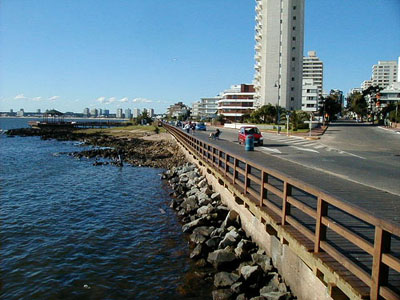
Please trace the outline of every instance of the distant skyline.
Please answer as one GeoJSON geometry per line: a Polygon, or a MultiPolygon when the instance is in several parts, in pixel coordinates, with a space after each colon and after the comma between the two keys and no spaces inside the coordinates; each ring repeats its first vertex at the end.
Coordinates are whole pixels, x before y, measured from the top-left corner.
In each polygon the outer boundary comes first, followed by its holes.
{"type": "MultiPolygon", "coordinates": [[[[18,110],[23,107],[26,111],[52,109],[80,112],[86,107],[108,109],[115,112],[117,108],[154,108],[156,113],[163,113],[169,105],[179,101],[189,105],[203,97],[212,97],[234,84],[252,83],[254,72],[254,52],[255,0],[199,0],[195,1],[175,0],[164,1],[156,0],[103,0],[60,1],[44,0],[2,0],[0,9],[0,111],[18,110]]],[[[324,64],[324,90],[341,89],[346,94],[351,88],[359,87],[362,81],[371,78],[371,66],[381,60],[396,60],[400,54],[400,0],[374,0],[306,0],[304,54],[313,49],[324,64]]]]}

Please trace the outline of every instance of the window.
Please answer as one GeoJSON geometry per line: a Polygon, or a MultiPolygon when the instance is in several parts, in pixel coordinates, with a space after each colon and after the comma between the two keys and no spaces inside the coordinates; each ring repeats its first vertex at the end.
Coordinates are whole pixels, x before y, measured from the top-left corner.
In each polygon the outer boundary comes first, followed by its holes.
{"type": "Polygon", "coordinates": [[[293,16],[293,20],[296,20],[296,16],[293,16]]]}
{"type": "Polygon", "coordinates": [[[296,27],[294,25],[292,29],[295,30],[296,30],[296,27]]]}
{"type": "Polygon", "coordinates": [[[294,101],[294,97],[291,97],[291,101],[294,101]]]}
{"type": "Polygon", "coordinates": [[[293,10],[296,10],[296,6],[293,6],[293,10]]]}
{"type": "Polygon", "coordinates": [[[291,87],[291,91],[294,91],[294,87],[291,87]]]}
{"type": "Polygon", "coordinates": [[[292,57],[292,61],[295,61],[295,57],[292,57]]]}
{"type": "Polygon", "coordinates": [[[294,81],[295,79],[296,78],[292,77],[291,80],[294,81]]]}
{"type": "Polygon", "coordinates": [[[295,41],[296,41],[296,37],[292,37],[292,40],[295,41]]]}

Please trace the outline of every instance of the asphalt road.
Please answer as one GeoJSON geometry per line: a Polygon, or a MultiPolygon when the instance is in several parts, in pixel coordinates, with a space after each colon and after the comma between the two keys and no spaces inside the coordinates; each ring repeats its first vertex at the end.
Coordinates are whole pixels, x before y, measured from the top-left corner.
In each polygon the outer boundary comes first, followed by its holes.
{"type": "MultiPolygon", "coordinates": [[[[320,140],[308,140],[301,137],[287,136],[283,133],[279,135],[275,133],[263,133],[264,139],[264,147],[255,147],[255,151],[271,156],[288,161],[335,176],[394,194],[400,196],[400,134],[367,124],[359,124],[349,121],[339,121],[331,124],[320,140]]],[[[221,140],[237,144],[237,137],[238,129],[222,128],[221,140]]],[[[207,132],[196,132],[195,135],[208,135],[213,129],[209,127],[207,132]]]]}

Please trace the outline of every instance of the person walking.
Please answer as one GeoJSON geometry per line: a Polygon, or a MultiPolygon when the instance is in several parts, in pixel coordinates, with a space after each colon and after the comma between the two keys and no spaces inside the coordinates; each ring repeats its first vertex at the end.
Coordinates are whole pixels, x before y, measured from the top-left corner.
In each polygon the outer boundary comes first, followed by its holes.
{"type": "Polygon", "coordinates": [[[196,124],[197,123],[192,123],[191,126],[193,136],[195,134],[196,124]]]}

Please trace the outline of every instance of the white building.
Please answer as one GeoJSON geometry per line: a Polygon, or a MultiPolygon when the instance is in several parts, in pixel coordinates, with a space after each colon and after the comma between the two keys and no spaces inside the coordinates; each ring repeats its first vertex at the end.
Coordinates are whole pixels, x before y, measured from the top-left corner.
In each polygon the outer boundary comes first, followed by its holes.
{"type": "Polygon", "coordinates": [[[131,119],[132,118],[132,114],[131,109],[127,108],[126,110],[125,108],[125,118],[127,119],[131,119]]]}
{"type": "Polygon", "coordinates": [[[141,114],[140,109],[136,108],[134,108],[132,113],[132,117],[134,118],[138,118],[140,115],[141,114]]]}
{"type": "Polygon", "coordinates": [[[372,87],[372,80],[364,80],[361,85],[361,89],[364,90],[368,89],[371,85],[372,87]]]}
{"type": "Polygon", "coordinates": [[[116,112],[116,118],[123,118],[123,112],[122,108],[118,108],[116,112]]]}
{"type": "Polygon", "coordinates": [[[314,80],[310,78],[306,79],[307,78],[303,78],[302,91],[302,110],[308,112],[317,112],[319,108],[318,105],[321,91],[320,90],[320,85],[316,84],[314,80]]]}
{"type": "Polygon", "coordinates": [[[372,66],[372,85],[377,86],[384,88],[392,84],[397,81],[398,69],[398,65],[397,61],[378,61],[378,64],[372,66]]]}
{"type": "Polygon", "coordinates": [[[24,115],[24,109],[21,108],[17,113],[18,118],[19,117],[23,117],[24,115]]]}
{"type": "Polygon", "coordinates": [[[384,107],[391,103],[395,104],[400,103],[400,82],[394,82],[394,83],[379,92],[379,97],[380,107],[384,107]]]}
{"type": "Polygon", "coordinates": [[[317,85],[318,89],[318,94],[321,98],[322,94],[323,88],[323,63],[317,56],[315,51],[308,51],[308,56],[304,57],[303,58],[303,79],[312,79],[315,85],[317,85]]]}
{"type": "Polygon", "coordinates": [[[154,109],[150,108],[149,109],[148,107],[147,112],[148,117],[153,118],[154,116],[154,109]]]}
{"type": "Polygon", "coordinates": [[[230,89],[226,90],[220,94],[220,98],[217,103],[218,103],[218,115],[222,115],[226,117],[229,121],[235,122],[242,121],[243,114],[251,113],[255,108],[254,104],[255,100],[254,99],[255,94],[254,85],[241,84],[239,85],[233,85],[230,89]]]}
{"type": "Polygon", "coordinates": [[[192,104],[192,116],[204,118],[214,118],[217,116],[218,106],[218,101],[222,98],[220,97],[209,97],[205,98],[201,98],[201,100],[192,104]]]}
{"type": "Polygon", "coordinates": [[[256,19],[255,72],[254,85],[256,93],[257,105],[260,106],[270,103],[274,105],[279,103],[279,105],[289,110],[301,109],[302,94],[302,69],[304,34],[304,0],[256,0],[256,19]]]}
{"type": "Polygon", "coordinates": [[[89,116],[90,114],[89,108],[84,108],[83,113],[84,116],[89,116]]]}
{"type": "Polygon", "coordinates": [[[92,108],[90,111],[91,118],[92,117],[98,117],[98,110],[96,108],[92,108]]]}

